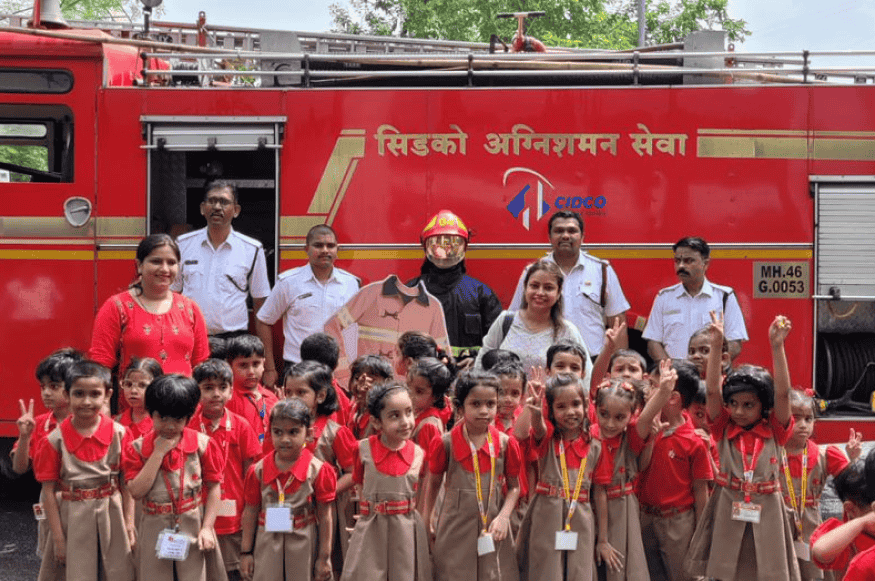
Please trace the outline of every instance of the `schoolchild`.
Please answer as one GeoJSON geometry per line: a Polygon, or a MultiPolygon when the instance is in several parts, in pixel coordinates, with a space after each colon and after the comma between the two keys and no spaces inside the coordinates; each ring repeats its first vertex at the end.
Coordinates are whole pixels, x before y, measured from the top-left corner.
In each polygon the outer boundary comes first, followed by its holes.
{"type": "Polygon", "coordinates": [[[265,360],[263,343],[259,338],[252,335],[242,335],[228,340],[225,347],[226,360],[231,367],[234,375],[233,394],[226,406],[229,410],[244,417],[253,428],[265,452],[271,450],[270,441],[267,437],[270,411],[278,400],[277,396],[270,390],[261,385],[260,381],[263,373],[265,360]]]}
{"type": "Polygon", "coordinates": [[[253,429],[242,416],[228,410],[226,406],[232,395],[233,373],[227,362],[219,359],[209,359],[194,368],[193,377],[200,390],[200,405],[189,423],[188,427],[209,436],[221,446],[225,468],[221,491],[221,500],[215,523],[215,528],[222,557],[229,580],[240,579],[241,518],[244,506],[243,493],[243,479],[250,466],[262,453],[262,448],[253,429]]]}
{"type": "Polygon", "coordinates": [[[363,439],[374,433],[370,423],[370,415],[367,410],[367,394],[374,383],[394,378],[394,374],[390,363],[385,358],[375,355],[363,355],[354,360],[350,367],[350,379],[349,384],[351,393],[353,397],[350,418],[348,425],[356,440],[363,439]]]}
{"type": "MultiPolygon", "coordinates": [[[[790,379],[784,344],[791,327],[789,320],[779,314],[769,326],[769,340],[772,350],[774,378],[763,368],[746,365],[734,369],[721,384],[720,358],[709,357],[707,375],[707,409],[720,454],[720,471],[715,479],[717,485],[698,524],[687,558],[687,571],[693,575],[703,575],[727,581],[796,581],[801,577],[793,543],[793,529],[784,506],[781,490],[780,451],[792,435],[794,422],[790,402],[790,379]]],[[[712,353],[719,350],[723,340],[723,320],[712,311],[711,339],[712,353]]]]}
{"type": "Polygon", "coordinates": [[[125,371],[120,384],[127,409],[115,417],[115,421],[125,426],[130,431],[131,439],[134,440],[146,434],[152,430],[152,420],[145,408],[144,395],[147,387],[154,379],[163,375],[163,371],[160,364],[157,360],[148,357],[140,358],[134,357],[125,371]]]}
{"type": "Polygon", "coordinates": [[[416,504],[416,497],[425,466],[425,453],[411,438],[414,426],[413,403],[407,389],[397,382],[387,381],[373,387],[368,396],[369,412],[380,433],[361,441],[354,460],[353,480],[361,488],[360,515],[353,532],[343,568],[342,581],[433,581],[426,532],[416,504]]]}
{"type": "MultiPolygon", "coordinates": [[[[530,380],[526,406],[532,422],[528,460],[538,462],[538,476],[527,511],[520,528],[517,549],[521,579],[532,581],[589,581],[595,578],[594,556],[596,529],[590,498],[592,484],[608,484],[611,478],[610,469],[601,456],[601,441],[591,438],[585,406],[585,391],[578,376],[561,372],[550,377],[545,388],[537,379],[530,380]],[[552,433],[548,433],[548,425],[542,415],[545,402],[552,433]]],[[[606,504],[598,506],[601,522],[606,522],[607,515],[606,504]]],[[[609,557],[616,564],[620,557],[614,554],[609,557]]]]}
{"type": "Polygon", "coordinates": [[[446,396],[453,379],[449,368],[436,358],[425,357],[415,360],[409,367],[407,377],[407,387],[414,407],[415,423],[412,440],[424,450],[430,450],[432,440],[441,437],[445,431],[445,425],[441,414],[446,407],[446,396]]]}
{"type": "MultiPolygon", "coordinates": [[[[696,527],[696,523],[707,502],[708,484],[713,478],[707,447],[697,434],[686,412],[698,387],[698,372],[690,362],[682,360],[672,360],[671,366],[677,377],[674,389],[660,411],[660,429],[643,450],[639,461],[640,469],[637,490],[640,505],[642,538],[651,579],[677,581],[690,579],[683,571],[684,558],[696,527]]],[[[661,363],[650,375],[651,386],[661,384],[662,372],[661,363]]],[[[647,391],[646,398],[656,397],[658,390],[652,387],[647,391]]],[[[639,427],[647,427],[639,422],[639,427]]]]}
{"type": "Polygon", "coordinates": [[[626,337],[626,324],[616,318],[611,326],[605,330],[605,339],[602,349],[593,363],[593,369],[589,388],[591,397],[594,397],[595,392],[599,387],[606,376],[638,380],[642,379],[646,368],[646,360],[636,351],[618,346],[622,337],[626,337]]]}
{"type": "MultiPolygon", "coordinates": [[[[708,361],[712,351],[710,336],[710,326],[706,326],[693,333],[688,342],[688,353],[687,358],[696,365],[702,379],[706,378],[708,367],[708,361]]],[[[728,341],[724,339],[720,351],[720,372],[724,378],[731,370],[731,366],[732,360],[729,351],[728,341]]],[[[715,349],[712,353],[718,353],[715,349]]]]}
{"type": "Polygon", "coordinates": [[[415,360],[424,357],[438,358],[438,345],[434,338],[426,333],[419,331],[407,331],[399,337],[397,345],[398,352],[395,362],[395,370],[398,376],[402,377],[406,376],[409,368],[415,360]]]}
{"type": "Polygon", "coordinates": [[[339,346],[334,337],[325,333],[314,333],[303,340],[300,347],[301,361],[309,360],[321,363],[329,367],[332,373],[332,384],[335,391],[339,409],[332,415],[332,419],[341,426],[345,425],[349,422],[351,404],[350,395],[333,375],[338,365],[340,354],[339,346]]]}
{"type": "Polygon", "coordinates": [[[500,385],[500,391],[495,423],[498,428],[509,435],[513,435],[513,429],[515,421],[522,411],[522,399],[527,387],[527,376],[520,362],[507,362],[496,365],[489,370],[499,377],[500,385]]]}
{"type": "MultiPolygon", "coordinates": [[[[700,379],[698,388],[695,394],[692,402],[688,409],[688,413],[695,429],[696,434],[700,436],[708,449],[713,473],[716,474],[719,472],[719,452],[716,441],[711,434],[711,424],[708,417],[707,406],[707,393],[706,382],[700,379]]],[[[709,486],[709,491],[713,489],[713,481],[709,486]]]]}
{"type": "Polygon", "coordinates": [[[844,522],[832,517],[820,525],[810,537],[812,562],[824,571],[833,573],[836,579],[843,578],[850,562],[854,557],[875,546],[875,477],[875,450],[870,450],[865,461],[860,460],[852,461],[832,482],[843,508],[844,522]]]}
{"type": "Polygon", "coordinates": [[[512,351],[503,349],[493,349],[484,354],[481,363],[484,371],[489,371],[500,363],[521,363],[520,355],[512,351]]]}
{"type": "Polygon", "coordinates": [[[208,436],[186,427],[196,410],[202,395],[194,379],[176,374],[158,377],[146,388],[145,405],[153,420],[153,431],[126,446],[123,456],[123,464],[130,494],[136,499],[143,499],[143,514],[137,537],[141,549],[139,553],[138,578],[153,581],[198,581],[206,578],[207,560],[211,560],[210,571],[225,572],[219,564],[214,526],[220,504],[224,457],[220,444],[208,436]]]}
{"type": "Polygon", "coordinates": [[[672,394],[678,376],[668,361],[663,360],[658,391],[649,399],[639,415],[646,383],[643,381],[618,377],[606,381],[597,392],[595,402],[604,461],[611,467],[611,482],[607,485],[596,485],[594,492],[596,506],[603,502],[607,507],[607,520],[598,520],[599,534],[596,556],[600,560],[599,577],[610,581],[650,581],[641,533],[640,510],[634,490],[634,483],[638,470],[638,458],[650,434],[650,426],[672,394]],[[619,562],[611,557],[614,553],[621,555],[619,562]]]}
{"type": "Polygon", "coordinates": [[[582,378],[586,371],[588,358],[587,353],[581,345],[569,340],[562,340],[552,345],[547,349],[546,356],[546,366],[549,375],[564,373],[572,374],[582,378]]]}
{"type": "Polygon", "coordinates": [[[33,457],[42,440],[52,432],[70,413],[68,392],[65,387],[65,371],[74,363],[83,359],[82,353],[67,347],[53,353],[39,362],[34,373],[40,385],[40,394],[43,405],[48,411],[34,417],[33,399],[29,399],[27,406],[21,398],[19,406],[21,414],[16,423],[19,434],[11,452],[13,473],[22,475],[30,468],[33,457]]]}
{"type": "MultiPolygon", "coordinates": [[[[821,523],[820,500],[828,476],[837,477],[848,465],[848,458],[837,446],[820,446],[811,439],[815,421],[815,403],[811,395],[796,389],[790,391],[790,402],[794,425],[789,439],[780,452],[782,474],[781,485],[786,508],[790,511],[791,521],[795,526],[794,543],[802,580],[809,581],[824,578],[823,571],[814,564],[810,557],[810,536],[821,523]]],[[[861,456],[861,436],[852,429],[847,448],[848,456],[853,461],[861,456]]]]}
{"type": "Polygon", "coordinates": [[[122,496],[123,484],[119,470],[124,445],[128,443],[125,428],[101,413],[112,393],[110,371],[97,363],[81,359],[68,367],[65,376],[65,389],[69,399],[71,415],[41,441],[34,458],[34,475],[42,484],[45,514],[50,531],[46,544],[39,575],[39,581],[93,579],[134,580],[134,568],[131,556],[131,544],[134,539],[125,517],[122,496]]]}
{"type": "Polygon", "coordinates": [[[245,579],[260,581],[325,581],[331,578],[330,556],[333,530],[331,504],[335,497],[336,479],[334,469],[314,456],[305,444],[311,436],[311,415],[306,405],[297,398],[281,400],[273,409],[269,418],[274,450],[251,467],[246,477],[244,492],[246,504],[243,516],[243,543],[241,553],[241,570],[245,579]]]}
{"type": "Polygon", "coordinates": [[[435,440],[429,454],[429,475],[425,509],[423,513],[424,522],[430,523],[440,485],[446,474],[445,497],[438,517],[433,546],[433,564],[436,581],[478,580],[516,581],[518,573],[509,519],[519,496],[518,477],[522,459],[516,440],[499,431],[494,425],[500,382],[494,374],[478,371],[465,370],[459,374],[455,384],[454,405],[461,410],[464,420],[456,425],[439,440],[435,440]],[[509,489],[500,504],[502,476],[509,489]]]}

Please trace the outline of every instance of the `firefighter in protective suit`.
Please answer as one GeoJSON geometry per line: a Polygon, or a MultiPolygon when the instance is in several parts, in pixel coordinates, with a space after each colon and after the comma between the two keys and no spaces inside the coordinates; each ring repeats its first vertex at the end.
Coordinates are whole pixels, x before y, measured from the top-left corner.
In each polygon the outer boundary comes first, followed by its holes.
{"type": "Polygon", "coordinates": [[[459,366],[466,366],[466,359],[475,357],[485,335],[502,310],[502,305],[493,291],[484,283],[466,274],[464,258],[469,238],[468,230],[460,218],[448,210],[443,210],[431,218],[421,233],[420,240],[424,248],[426,257],[421,269],[420,276],[408,282],[408,286],[413,286],[423,281],[427,290],[440,300],[443,308],[450,342],[459,366]]]}

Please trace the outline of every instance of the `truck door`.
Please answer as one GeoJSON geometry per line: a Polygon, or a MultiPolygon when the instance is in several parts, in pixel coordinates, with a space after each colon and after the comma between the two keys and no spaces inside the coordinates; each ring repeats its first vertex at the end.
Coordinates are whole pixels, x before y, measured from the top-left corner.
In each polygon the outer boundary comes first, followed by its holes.
{"type": "Polygon", "coordinates": [[[174,236],[207,226],[199,210],[204,194],[204,186],[210,180],[221,179],[233,182],[237,186],[242,212],[233,225],[236,230],[260,240],[265,248],[269,277],[272,284],[276,273],[277,217],[279,182],[279,156],[286,117],[179,117],[145,116],[141,119],[144,124],[148,151],[148,190],[149,196],[147,221],[150,233],[166,232],[174,236]]]}
{"type": "Polygon", "coordinates": [[[850,400],[842,404],[843,409],[871,409],[870,400],[875,382],[875,239],[872,235],[872,225],[875,221],[875,178],[838,178],[831,177],[812,182],[816,206],[815,253],[815,386],[820,397],[831,401],[844,397],[850,400]]]}

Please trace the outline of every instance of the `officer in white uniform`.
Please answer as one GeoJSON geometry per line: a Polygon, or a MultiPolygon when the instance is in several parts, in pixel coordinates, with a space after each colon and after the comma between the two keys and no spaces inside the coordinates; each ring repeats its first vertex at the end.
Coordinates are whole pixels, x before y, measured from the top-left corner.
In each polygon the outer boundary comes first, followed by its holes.
{"type": "Polygon", "coordinates": [[[275,287],[261,309],[257,312],[256,325],[257,332],[265,346],[265,370],[262,383],[269,387],[275,384],[278,374],[274,366],[272,325],[283,317],[284,342],[283,359],[287,364],[299,362],[301,341],[314,333],[322,332],[326,322],[359,291],[361,284],[358,278],[347,272],[334,266],[338,250],[336,234],[329,225],[317,225],[310,229],[306,238],[305,249],[308,256],[308,264],[286,271],[279,275],[275,287]]]}
{"type": "Polygon", "coordinates": [[[685,237],[673,245],[675,270],[681,282],[660,290],[655,299],[643,336],[648,342],[648,353],[655,360],[687,357],[689,338],[697,331],[711,323],[710,311],[724,314],[724,333],[728,344],[730,356],[734,359],[740,351],[742,342],[748,339],[744,319],[736,295],[731,287],[711,283],[705,276],[710,260],[710,249],[706,241],[698,237],[685,237]]]}
{"type": "MultiPolygon", "coordinates": [[[[589,352],[594,358],[603,349],[606,325],[611,326],[616,318],[624,321],[624,315],[630,306],[624,295],[617,276],[609,264],[581,250],[584,234],[584,222],[577,212],[563,210],[552,215],[548,223],[548,231],[553,251],[545,258],[557,263],[565,275],[562,291],[564,306],[563,316],[577,326],[589,352]]],[[[508,310],[516,310],[520,308],[524,290],[524,269],[508,310]]],[[[617,346],[624,349],[628,342],[624,333],[617,346]]]]}
{"type": "Polygon", "coordinates": [[[207,221],[207,227],[179,236],[177,241],[181,252],[181,260],[178,277],[171,288],[195,300],[203,313],[209,335],[225,339],[248,332],[249,320],[246,299],[251,295],[256,313],[270,292],[264,251],[261,242],[233,230],[231,223],[241,212],[236,187],[232,182],[219,180],[208,183],[200,211],[207,221]]]}

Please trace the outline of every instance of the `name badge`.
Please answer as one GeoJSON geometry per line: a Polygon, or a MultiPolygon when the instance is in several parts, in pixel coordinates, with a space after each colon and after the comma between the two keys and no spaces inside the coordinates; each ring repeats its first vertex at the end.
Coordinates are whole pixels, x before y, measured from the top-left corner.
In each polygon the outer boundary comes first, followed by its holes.
{"type": "Polygon", "coordinates": [[[217,516],[222,517],[235,517],[237,513],[236,506],[236,500],[232,499],[225,499],[221,501],[218,511],[217,516]]]}
{"type": "Polygon", "coordinates": [[[573,531],[563,531],[565,530],[556,532],[555,539],[555,550],[560,551],[574,551],[577,549],[578,533],[573,531]]]}
{"type": "Polygon", "coordinates": [[[188,535],[169,529],[164,529],[158,536],[156,547],[157,558],[165,560],[183,561],[187,558],[192,539],[188,535]]]}
{"type": "Polygon", "coordinates": [[[490,554],[495,552],[495,547],[493,537],[489,534],[484,534],[479,536],[477,542],[477,546],[478,556],[482,556],[490,554]]]}
{"type": "Polygon", "coordinates": [[[46,520],[46,516],[43,504],[41,503],[37,503],[33,505],[34,518],[38,521],[46,520]]]}
{"type": "Polygon", "coordinates": [[[794,541],[794,546],[797,557],[805,561],[811,561],[810,547],[808,543],[803,542],[799,541],[794,541]]]}
{"type": "Polygon", "coordinates": [[[742,502],[733,502],[731,516],[732,520],[756,524],[760,523],[761,514],[762,510],[762,506],[757,504],[742,502]]]}
{"type": "Polygon", "coordinates": [[[269,505],[265,512],[265,532],[292,532],[293,528],[293,524],[291,510],[290,506],[280,505],[269,505]]]}

